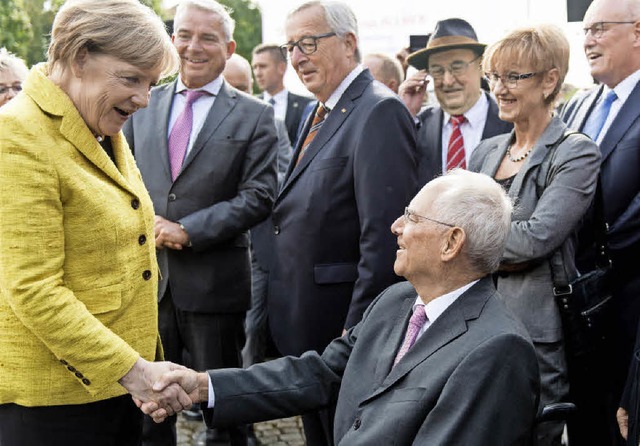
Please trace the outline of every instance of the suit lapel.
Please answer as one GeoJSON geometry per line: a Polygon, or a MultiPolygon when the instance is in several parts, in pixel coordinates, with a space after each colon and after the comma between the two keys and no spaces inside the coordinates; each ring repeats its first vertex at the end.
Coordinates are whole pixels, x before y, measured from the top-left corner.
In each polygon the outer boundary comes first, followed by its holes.
{"type": "Polygon", "coordinates": [[[487,139],[497,135],[498,134],[503,133],[499,130],[507,125],[504,121],[500,120],[498,107],[495,101],[489,95],[485,93],[489,104],[487,112],[487,116],[485,121],[485,125],[483,130],[482,139],[487,139]]]}
{"type": "Polygon", "coordinates": [[[433,112],[432,119],[426,119],[424,123],[426,127],[425,129],[426,141],[431,141],[435,142],[433,154],[433,162],[436,167],[433,171],[441,172],[443,163],[442,154],[442,130],[444,123],[444,113],[440,107],[437,107],[433,112]]]}
{"type": "Polygon", "coordinates": [[[170,165],[168,151],[168,128],[172,105],[175,92],[175,88],[176,80],[168,87],[158,91],[158,105],[149,107],[149,113],[152,115],[150,121],[160,128],[149,129],[146,137],[150,140],[148,146],[158,148],[158,154],[163,174],[169,182],[172,182],[171,178],[170,165]]]}
{"type": "Polygon", "coordinates": [[[600,147],[602,155],[602,162],[604,163],[632,124],[637,120],[640,115],[640,82],[638,82],[613,121],[607,132],[601,142],[600,147]]]}
{"type": "MultiPolygon", "coordinates": [[[[448,308],[438,318],[416,342],[399,363],[393,367],[380,386],[373,391],[363,402],[374,398],[388,389],[410,372],[417,366],[443,347],[458,338],[468,330],[467,321],[478,318],[486,302],[495,291],[490,278],[486,278],[481,280],[464,293],[448,308]]],[[[398,340],[397,332],[395,328],[389,340],[389,349],[394,348],[393,357],[402,341],[398,340]]],[[[406,301],[402,309],[405,316],[409,314],[409,309],[405,308],[406,301]]],[[[400,338],[404,336],[405,326],[401,326],[400,338]]],[[[415,299],[409,301],[409,308],[415,299]]],[[[406,326],[409,315],[405,319],[406,326]]]]}
{"type": "Polygon", "coordinates": [[[603,90],[602,86],[598,88],[593,90],[592,92],[582,99],[582,103],[577,106],[574,114],[569,120],[568,125],[573,128],[578,129],[580,132],[583,129],[587,119],[595,105],[603,90]]]}
{"type": "Polygon", "coordinates": [[[299,104],[296,97],[289,93],[288,92],[287,99],[287,107],[285,115],[285,124],[287,128],[291,127],[298,111],[299,104]]]}
{"type": "Polygon", "coordinates": [[[197,155],[207,144],[221,123],[237,104],[237,96],[235,92],[227,86],[226,81],[223,81],[221,88],[206,118],[205,122],[184,162],[180,175],[187,169],[197,155]]]}

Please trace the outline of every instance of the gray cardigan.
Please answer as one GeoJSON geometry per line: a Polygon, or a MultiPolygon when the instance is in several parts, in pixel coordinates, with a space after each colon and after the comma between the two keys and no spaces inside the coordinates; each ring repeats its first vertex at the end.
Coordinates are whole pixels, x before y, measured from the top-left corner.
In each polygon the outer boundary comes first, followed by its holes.
{"type": "MultiPolygon", "coordinates": [[[[532,263],[525,271],[500,274],[497,285],[501,295],[506,296],[505,303],[525,324],[534,342],[555,342],[562,339],[561,321],[552,290],[552,282],[548,259],[558,248],[562,249],[567,275],[570,281],[578,274],[574,261],[577,229],[593,198],[600,165],[600,152],[597,145],[587,137],[581,134],[569,136],[558,148],[549,170],[549,182],[539,199],[536,192],[536,177],[547,151],[563,134],[568,127],[558,118],[554,117],[537,142],[522,168],[517,174],[509,191],[509,195],[516,203],[512,218],[511,228],[502,263],[532,263]]],[[[470,170],[494,176],[514,135],[513,131],[509,134],[501,135],[484,141],[473,151],[469,166],[470,170]]]]}

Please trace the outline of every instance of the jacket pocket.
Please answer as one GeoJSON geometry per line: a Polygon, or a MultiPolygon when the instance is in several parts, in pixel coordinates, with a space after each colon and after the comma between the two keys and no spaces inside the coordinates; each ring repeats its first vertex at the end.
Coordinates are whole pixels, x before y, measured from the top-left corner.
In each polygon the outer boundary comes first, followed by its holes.
{"type": "Polygon", "coordinates": [[[79,291],[75,291],[74,293],[77,299],[83,303],[92,314],[100,314],[119,309],[121,305],[122,295],[122,286],[119,284],[116,284],[98,288],[79,291]]]}
{"type": "Polygon", "coordinates": [[[335,264],[320,264],[314,266],[314,279],[316,284],[327,284],[351,282],[355,282],[358,276],[357,263],[339,263],[335,264]]]}
{"type": "Polygon", "coordinates": [[[328,169],[328,168],[341,167],[347,164],[348,157],[333,157],[335,158],[330,158],[315,160],[313,160],[310,167],[312,171],[328,169]]]}

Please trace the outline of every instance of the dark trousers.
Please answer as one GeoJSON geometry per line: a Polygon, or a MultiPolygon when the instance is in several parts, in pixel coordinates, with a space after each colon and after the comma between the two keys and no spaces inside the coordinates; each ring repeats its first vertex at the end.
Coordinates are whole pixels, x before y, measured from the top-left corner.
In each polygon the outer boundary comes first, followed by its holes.
{"type": "Polygon", "coordinates": [[[76,405],[25,407],[14,404],[0,404],[0,445],[6,446],[139,446],[141,442],[143,415],[133,402],[129,394],[99,402],[76,405]]]}
{"type": "MultiPolygon", "coordinates": [[[[244,313],[200,313],[184,311],[174,305],[169,286],[159,305],[159,329],[166,360],[181,364],[183,363],[183,353],[186,349],[190,359],[188,366],[198,371],[231,367],[241,367],[240,353],[244,343],[244,313]]],[[[145,417],[143,442],[144,446],[176,446],[176,416],[168,418],[164,423],[156,424],[149,417],[145,417]]],[[[232,446],[246,446],[246,430],[243,426],[229,429],[228,435],[232,446]]]]}

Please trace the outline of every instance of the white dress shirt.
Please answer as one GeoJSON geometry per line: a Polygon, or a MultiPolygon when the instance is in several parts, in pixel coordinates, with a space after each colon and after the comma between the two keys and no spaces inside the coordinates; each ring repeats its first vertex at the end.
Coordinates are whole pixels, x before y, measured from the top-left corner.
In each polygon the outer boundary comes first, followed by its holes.
{"type": "MultiPolygon", "coordinates": [[[[190,152],[197,137],[203,126],[207,116],[219,92],[222,85],[222,75],[201,88],[196,89],[206,91],[210,94],[203,96],[193,103],[192,107],[193,113],[193,123],[188,146],[185,154],[185,158],[190,152]]],[[[188,89],[183,83],[180,78],[178,78],[172,104],[168,127],[167,140],[178,117],[183,112],[186,102],[186,95],[181,93],[188,89]]]]}
{"type": "Polygon", "coordinates": [[[288,100],[288,90],[284,89],[272,96],[266,91],[263,92],[263,101],[270,103],[270,99],[274,99],[274,104],[272,105],[274,109],[274,117],[284,121],[286,116],[288,100]]]}

